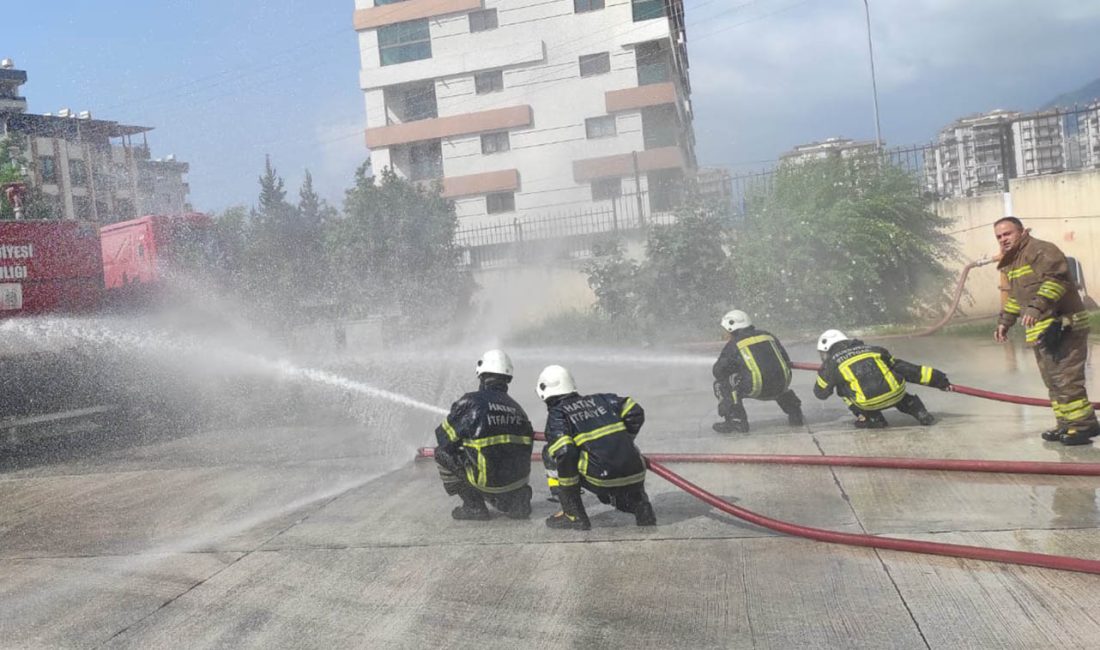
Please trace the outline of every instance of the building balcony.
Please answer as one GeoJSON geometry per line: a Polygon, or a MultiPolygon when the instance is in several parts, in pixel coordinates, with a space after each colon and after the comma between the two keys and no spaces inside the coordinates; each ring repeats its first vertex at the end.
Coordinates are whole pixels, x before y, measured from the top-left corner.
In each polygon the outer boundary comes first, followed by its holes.
{"type": "Polygon", "coordinates": [[[510,107],[384,126],[366,130],[366,145],[372,149],[383,148],[395,145],[456,136],[528,126],[532,125],[532,111],[530,105],[520,105],[510,107]]]}
{"type": "Polygon", "coordinates": [[[460,176],[447,177],[443,178],[443,188],[442,195],[447,198],[478,195],[499,192],[516,191],[519,187],[519,172],[515,168],[490,172],[460,176]]]}
{"type": "Polygon", "coordinates": [[[605,92],[605,106],[608,113],[640,109],[645,107],[676,103],[678,99],[678,93],[675,85],[671,82],[652,84],[605,92]]]}
{"type": "Polygon", "coordinates": [[[407,0],[403,2],[393,3],[355,10],[353,23],[355,31],[362,31],[413,20],[433,17],[481,9],[481,0],[407,0]]]}
{"type": "Polygon", "coordinates": [[[619,177],[652,171],[672,169],[684,169],[688,167],[683,151],[678,145],[622,154],[577,160],[573,161],[574,180],[579,183],[585,183],[597,178],[619,177]]]}

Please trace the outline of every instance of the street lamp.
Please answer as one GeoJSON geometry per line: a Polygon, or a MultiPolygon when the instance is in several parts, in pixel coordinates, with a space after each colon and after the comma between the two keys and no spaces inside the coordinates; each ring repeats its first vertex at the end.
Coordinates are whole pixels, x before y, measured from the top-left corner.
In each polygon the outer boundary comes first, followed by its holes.
{"type": "Polygon", "coordinates": [[[876,141],[877,147],[881,150],[883,145],[879,114],[879,106],[877,92],[877,85],[875,71],[870,16],[868,0],[863,0],[865,8],[866,25],[872,85],[876,141]]]}

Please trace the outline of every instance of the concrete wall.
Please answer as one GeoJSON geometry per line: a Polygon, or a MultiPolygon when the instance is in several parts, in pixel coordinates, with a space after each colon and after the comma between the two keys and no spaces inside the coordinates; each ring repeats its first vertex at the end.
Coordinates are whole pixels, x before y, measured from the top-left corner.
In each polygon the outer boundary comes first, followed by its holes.
{"type": "MultiPolygon", "coordinates": [[[[1021,219],[1035,237],[1055,243],[1068,255],[1078,258],[1083,267],[1086,293],[1100,295],[1100,171],[1086,171],[1012,180],[1010,185],[1013,214],[1021,219]]],[[[962,258],[957,267],[983,256],[994,255],[998,252],[991,225],[1005,213],[1005,202],[1001,193],[970,198],[942,201],[937,206],[938,213],[955,220],[949,231],[957,242],[962,258]]],[[[972,271],[967,286],[973,302],[964,308],[972,315],[992,314],[999,311],[998,275],[993,264],[972,271]]]]}
{"type": "Polygon", "coordinates": [[[481,288],[475,297],[479,313],[474,322],[488,323],[486,334],[496,336],[535,325],[551,317],[575,310],[585,310],[595,303],[595,295],[587,283],[587,277],[578,266],[539,266],[482,270],[475,272],[474,278],[481,288]]]}

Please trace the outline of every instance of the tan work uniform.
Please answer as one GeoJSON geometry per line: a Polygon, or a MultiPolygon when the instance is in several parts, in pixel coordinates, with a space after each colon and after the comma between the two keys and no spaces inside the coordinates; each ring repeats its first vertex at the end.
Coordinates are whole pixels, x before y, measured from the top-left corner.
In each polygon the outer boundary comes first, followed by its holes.
{"type": "Polygon", "coordinates": [[[1088,314],[1069,274],[1066,257],[1056,245],[1024,235],[1018,247],[1004,256],[998,266],[1008,280],[1008,295],[999,318],[999,324],[1010,328],[1021,314],[1033,316],[1037,321],[1025,331],[1026,342],[1033,346],[1039,370],[1048,390],[1058,425],[1076,427],[1092,427],[1098,423],[1086,391],[1084,370],[1087,358],[1088,314]],[[1057,329],[1057,323],[1063,327],[1063,335],[1058,345],[1051,345],[1047,337],[1057,329]]]}

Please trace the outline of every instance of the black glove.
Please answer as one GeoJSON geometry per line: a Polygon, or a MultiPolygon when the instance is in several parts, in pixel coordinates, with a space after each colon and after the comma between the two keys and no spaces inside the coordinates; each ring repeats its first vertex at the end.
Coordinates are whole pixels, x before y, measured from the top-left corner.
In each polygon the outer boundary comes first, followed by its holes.
{"type": "Polygon", "coordinates": [[[951,383],[946,374],[936,371],[928,385],[934,388],[945,391],[949,390],[951,387],[951,383]]]}

